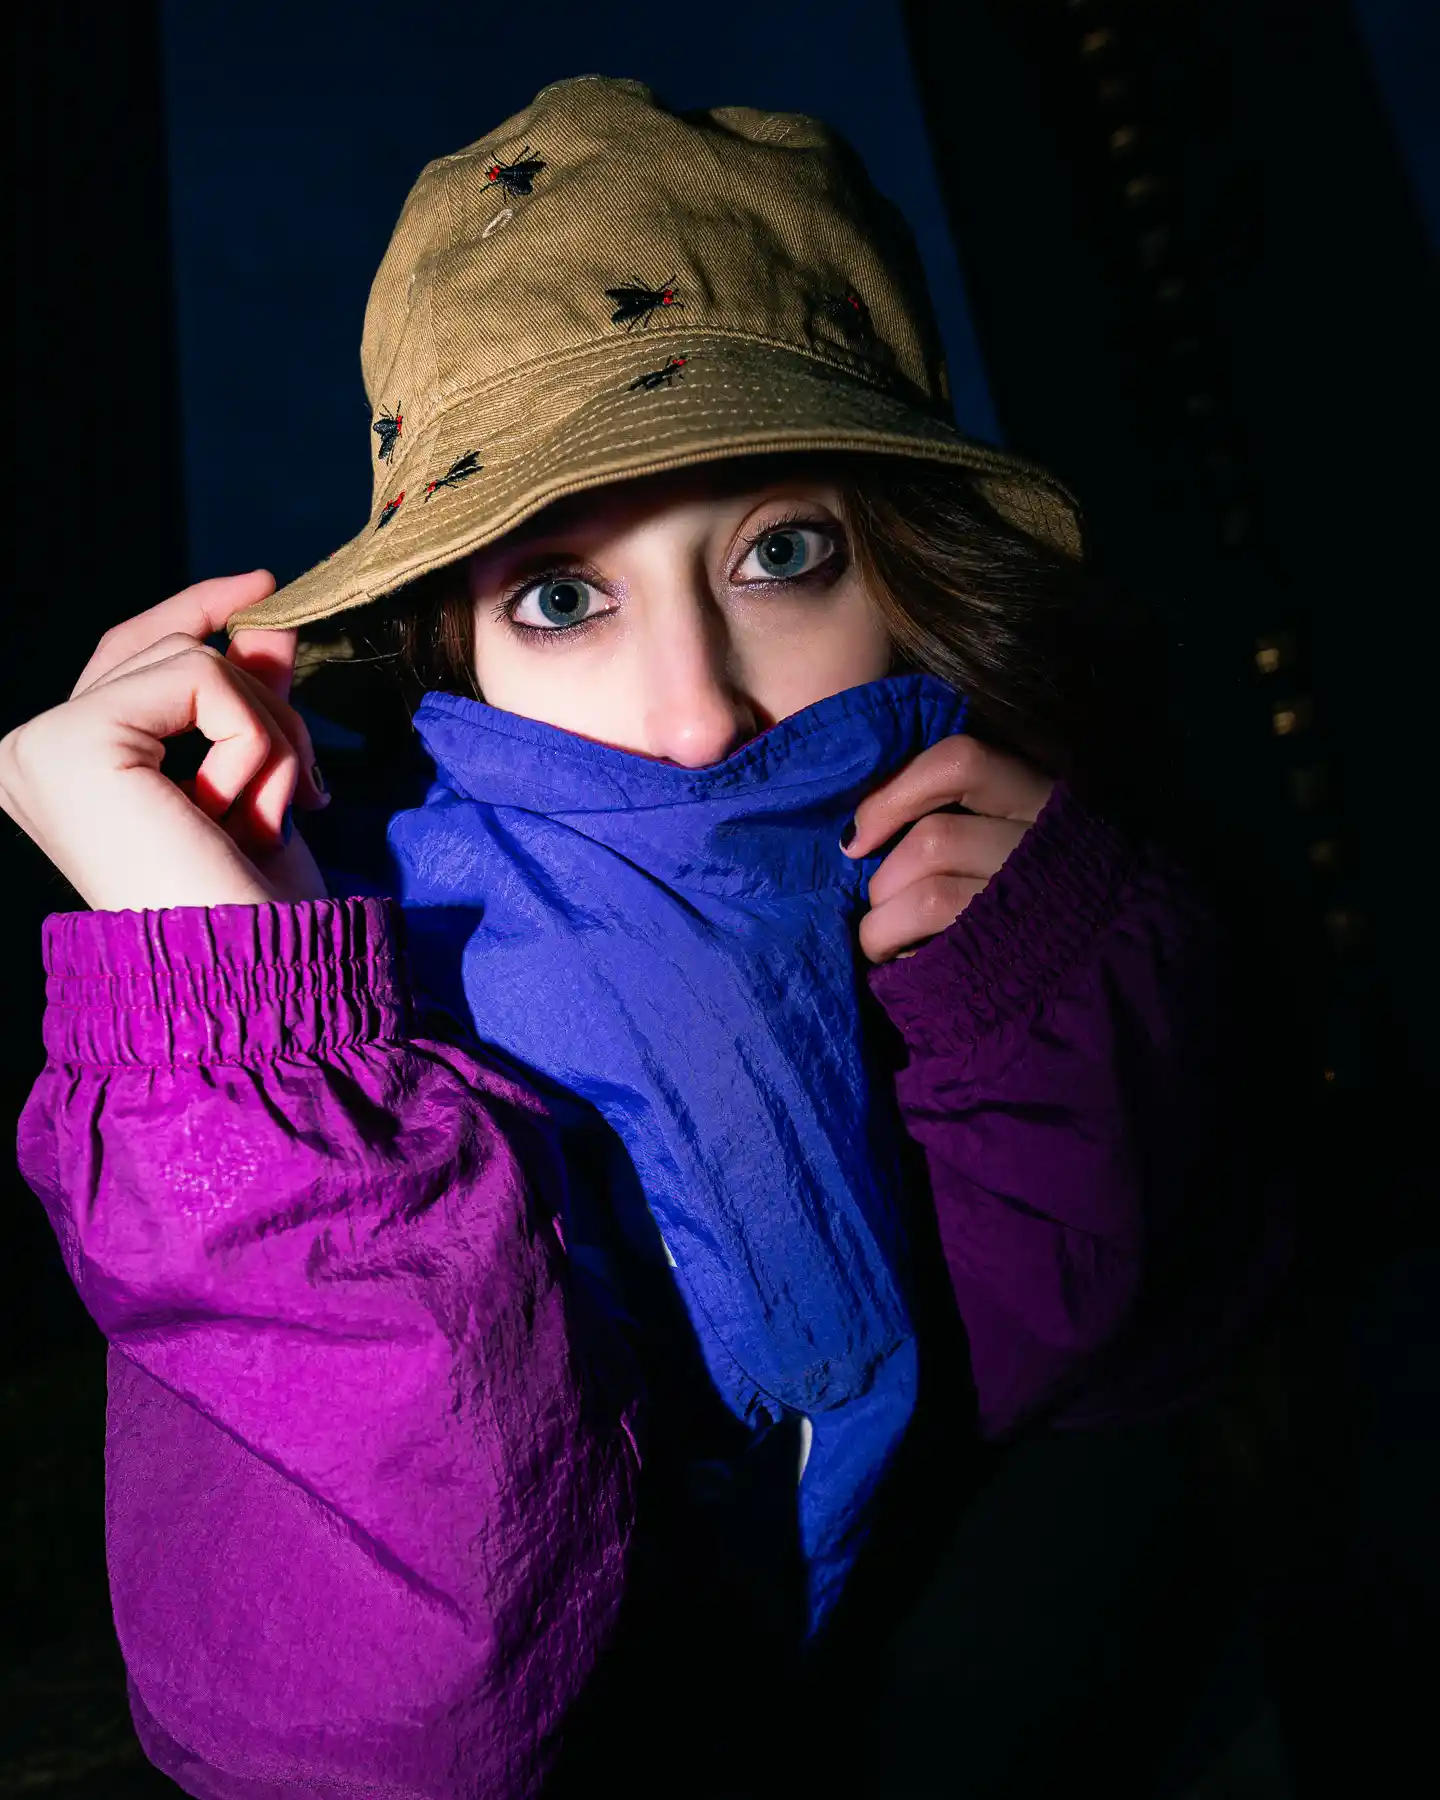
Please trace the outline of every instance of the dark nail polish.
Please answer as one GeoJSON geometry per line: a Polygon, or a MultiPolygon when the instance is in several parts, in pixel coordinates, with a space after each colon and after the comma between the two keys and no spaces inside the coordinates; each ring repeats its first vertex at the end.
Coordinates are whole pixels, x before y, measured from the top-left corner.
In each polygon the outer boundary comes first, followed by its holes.
{"type": "Polygon", "coordinates": [[[857,828],[855,823],[852,819],[841,832],[839,841],[842,848],[847,848],[854,840],[857,828]]]}
{"type": "Polygon", "coordinates": [[[317,790],[322,793],[329,792],[318,762],[312,765],[311,772],[312,781],[317,790]]]}
{"type": "Polygon", "coordinates": [[[287,805],[283,817],[281,833],[282,843],[287,845],[291,840],[293,829],[292,807],[287,805]]]}

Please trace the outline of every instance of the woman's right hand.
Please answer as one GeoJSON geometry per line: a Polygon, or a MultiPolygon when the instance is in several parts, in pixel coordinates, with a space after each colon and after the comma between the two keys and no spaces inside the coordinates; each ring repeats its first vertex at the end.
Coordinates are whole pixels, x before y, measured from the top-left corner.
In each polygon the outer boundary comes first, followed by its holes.
{"type": "Polygon", "coordinates": [[[330,797],[316,779],[313,747],[304,722],[287,701],[297,642],[294,630],[240,631],[224,656],[204,643],[233,613],[274,591],[273,577],[260,571],[200,583],[105,632],[68,701],[30,719],[0,739],[0,804],[93,909],[138,910],[324,898],[325,883],[298,831],[285,836],[289,806],[322,807],[330,797]],[[178,785],[162,773],[165,739],[195,728],[212,745],[194,779],[178,785]]]}

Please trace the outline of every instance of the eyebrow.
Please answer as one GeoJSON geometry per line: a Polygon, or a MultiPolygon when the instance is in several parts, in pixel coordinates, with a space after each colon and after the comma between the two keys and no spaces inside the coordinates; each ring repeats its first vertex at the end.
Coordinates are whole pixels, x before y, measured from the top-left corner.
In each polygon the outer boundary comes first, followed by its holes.
{"type": "Polygon", "coordinates": [[[547,572],[561,564],[588,579],[602,580],[600,572],[590,559],[565,546],[567,533],[559,530],[550,535],[538,536],[528,544],[522,543],[509,548],[491,546],[480,552],[482,556],[494,555],[494,563],[484,567],[483,585],[510,585],[520,580],[547,572]]]}

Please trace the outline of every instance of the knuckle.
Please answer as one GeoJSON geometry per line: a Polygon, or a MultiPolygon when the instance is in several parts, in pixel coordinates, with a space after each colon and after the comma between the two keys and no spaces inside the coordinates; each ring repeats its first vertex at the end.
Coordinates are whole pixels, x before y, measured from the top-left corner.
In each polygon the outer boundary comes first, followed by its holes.
{"type": "Polygon", "coordinates": [[[25,765],[25,753],[23,749],[24,734],[26,727],[22,725],[13,729],[0,740],[0,792],[7,793],[11,792],[19,780],[23,780],[25,765]]]}
{"type": "Polygon", "coordinates": [[[261,737],[268,738],[269,748],[265,758],[264,769],[267,780],[280,775],[288,779],[299,772],[299,757],[296,748],[288,738],[261,709],[251,707],[252,717],[261,737]]]}
{"type": "Polygon", "coordinates": [[[961,780],[973,780],[982,768],[988,753],[985,746],[976,738],[968,733],[961,733],[947,740],[950,766],[961,780]]]}
{"type": "MultiPolygon", "coordinates": [[[[56,736],[56,716],[65,710],[56,706],[15,727],[0,740],[0,793],[13,800],[26,793],[35,794],[76,756],[74,743],[67,747],[64,736],[56,736]]],[[[73,720],[75,715],[66,713],[66,720],[73,720]]]]}
{"type": "Polygon", "coordinates": [[[22,779],[28,778],[36,765],[40,730],[44,714],[12,729],[0,742],[0,770],[7,771],[22,779]]]}
{"type": "Polygon", "coordinates": [[[947,886],[939,882],[928,882],[917,895],[917,909],[921,917],[929,924],[942,920],[947,923],[956,913],[954,899],[947,886]]]}
{"type": "Polygon", "coordinates": [[[96,647],[97,651],[108,650],[127,652],[136,635],[136,621],[132,618],[119,621],[107,628],[98,639],[96,647]]]}

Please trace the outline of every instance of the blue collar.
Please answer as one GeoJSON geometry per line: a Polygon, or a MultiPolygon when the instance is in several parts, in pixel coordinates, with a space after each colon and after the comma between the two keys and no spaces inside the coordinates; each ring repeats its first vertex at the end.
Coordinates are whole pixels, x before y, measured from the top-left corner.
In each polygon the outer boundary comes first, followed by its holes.
{"type": "Polygon", "coordinates": [[[678,767],[592,742],[555,727],[442,692],[427,694],[414,716],[417,732],[436,765],[440,784],[462,798],[540,815],[614,851],[667,882],[724,896],[799,893],[840,886],[858,895],[875,865],[836,855],[835,840],[861,798],[927,746],[964,729],[968,701],[938,678],[912,672],[848,689],[789,716],[718,764],[698,769],[678,767]]]}
{"type": "Polygon", "coordinates": [[[876,1068],[863,1024],[854,924],[880,853],[854,862],[839,850],[839,832],[861,798],[923,750],[963,727],[966,701],[937,678],[911,673],[850,689],[790,716],[716,766],[695,770],[652,761],[451,695],[427,695],[415,723],[438,771],[423,807],[395,815],[388,831],[418,984],[472,1024],[478,1038],[604,1120],[628,1164],[616,1179],[589,1153],[568,1153],[570,1197],[591,1193],[590,1224],[623,1232],[624,1190],[668,1251],[707,1379],[736,1421],[766,1416],[814,1436],[797,1503],[815,1624],[835,1599],[862,1540],[872,1496],[909,1423],[917,1385],[916,1345],[908,1311],[899,1126],[888,1076],[876,1068]]]}

